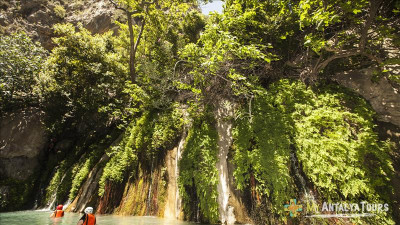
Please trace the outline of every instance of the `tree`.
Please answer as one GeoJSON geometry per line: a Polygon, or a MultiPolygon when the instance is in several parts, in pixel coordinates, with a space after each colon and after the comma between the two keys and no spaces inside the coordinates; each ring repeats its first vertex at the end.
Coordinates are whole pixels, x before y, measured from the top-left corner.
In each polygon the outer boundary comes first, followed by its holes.
{"type": "Polygon", "coordinates": [[[299,21],[300,29],[305,32],[304,41],[304,46],[312,50],[313,52],[311,60],[312,62],[304,78],[312,81],[317,79],[317,75],[335,61],[342,60],[346,60],[347,65],[353,64],[353,66],[363,61],[364,66],[374,65],[379,67],[384,71],[389,72],[389,68],[396,64],[399,66],[400,53],[392,50],[399,47],[399,35],[400,17],[398,17],[400,5],[396,1],[386,0],[381,0],[367,1],[363,0],[353,1],[347,1],[323,2],[322,1],[301,1],[296,5],[295,10],[299,17],[299,21]],[[349,61],[350,57],[354,60],[349,61]],[[369,65],[365,61],[370,62],[369,65]]]}
{"type": "Polygon", "coordinates": [[[149,6],[156,3],[157,0],[150,2],[143,0],[139,1],[119,0],[116,2],[113,0],[109,0],[115,7],[117,9],[124,11],[127,17],[130,43],[129,50],[130,54],[129,55],[129,70],[131,82],[135,84],[136,78],[136,53],[142,37],[146,22],[146,14],[147,16],[149,6]],[[134,26],[137,26],[139,30],[135,41],[134,26]]]}
{"type": "Polygon", "coordinates": [[[79,31],[75,31],[75,27],[71,24],[60,24],[55,26],[55,30],[59,37],[54,39],[56,46],[53,50],[46,63],[43,76],[43,83],[46,100],[46,107],[50,120],[48,124],[49,129],[57,129],[64,122],[68,119],[80,122],[84,121],[86,125],[103,125],[109,123],[112,117],[112,113],[126,102],[123,91],[127,75],[126,67],[121,62],[121,56],[115,43],[115,37],[112,36],[112,32],[108,32],[102,35],[98,34],[93,36],[89,31],[80,26],[79,31]],[[98,123],[98,121],[104,121],[104,123],[98,123]]]}
{"type": "Polygon", "coordinates": [[[45,61],[47,52],[41,47],[37,43],[33,43],[29,37],[24,33],[15,33],[8,36],[0,36],[0,93],[1,109],[10,103],[38,101],[39,93],[35,93],[39,71],[40,71],[43,63],[45,61]]]}

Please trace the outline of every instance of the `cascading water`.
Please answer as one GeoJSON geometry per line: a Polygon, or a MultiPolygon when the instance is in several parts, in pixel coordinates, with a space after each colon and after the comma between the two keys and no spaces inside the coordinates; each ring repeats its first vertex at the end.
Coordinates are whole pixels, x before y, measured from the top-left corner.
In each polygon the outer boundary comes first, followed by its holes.
{"type": "Polygon", "coordinates": [[[51,197],[50,202],[47,208],[45,209],[48,210],[52,210],[50,209],[55,208],[56,199],[56,195],[58,188],[56,190],[51,197]]]}
{"type": "Polygon", "coordinates": [[[297,164],[298,164],[298,161],[296,156],[295,155],[294,151],[291,151],[290,154],[290,159],[292,167],[296,177],[300,183],[300,184],[302,191],[307,192],[306,189],[306,183],[304,177],[301,175],[300,170],[297,164]]]}
{"type": "Polygon", "coordinates": [[[168,181],[167,196],[164,213],[164,218],[177,219],[181,219],[181,200],[179,192],[178,182],[179,172],[178,164],[183,150],[186,137],[186,132],[183,132],[180,140],[177,146],[172,150],[167,152],[167,155],[165,161],[168,174],[168,181]]]}
{"type": "Polygon", "coordinates": [[[146,215],[150,215],[148,214],[151,213],[151,194],[152,190],[153,174],[153,167],[154,157],[152,156],[151,168],[150,181],[149,189],[148,193],[147,204],[146,211],[146,215]]]}
{"type": "Polygon", "coordinates": [[[232,127],[232,123],[224,118],[233,115],[233,109],[227,101],[223,101],[217,112],[217,130],[219,138],[218,143],[219,150],[218,155],[217,169],[219,176],[219,180],[217,188],[218,192],[218,199],[220,219],[221,223],[225,224],[234,224],[236,220],[233,212],[234,210],[233,206],[228,206],[229,197],[230,193],[229,186],[229,178],[227,161],[228,155],[229,150],[232,143],[232,136],[231,131],[232,127]]]}
{"type": "MultiPolygon", "coordinates": [[[[59,186],[58,185],[56,189],[53,193],[49,201],[48,207],[44,209],[48,210],[52,210],[50,209],[55,208],[57,198],[57,194],[59,186]]],[[[61,179],[59,184],[61,184],[65,178],[67,174],[66,172],[61,179]]],[[[56,169],[55,171],[57,171],[56,169]]]]}
{"type": "Polygon", "coordinates": [[[312,191],[308,189],[305,179],[300,172],[300,169],[298,165],[298,160],[296,156],[294,151],[291,151],[290,154],[290,159],[292,167],[293,170],[295,174],[294,174],[300,184],[301,190],[304,194],[303,199],[302,197],[303,202],[308,202],[312,204],[315,203],[315,199],[312,191]]]}
{"type": "Polygon", "coordinates": [[[70,204],[71,204],[72,200],[68,199],[63,205],[63,210],[67,209],[70,204]]]}
{"type": "Polygon", "coordinates": [[[186,136],[184,131],[183,134],[178,146],[177,150],[175,166],[175,182],[176,186],[175,203],[175,218],[178,219],[179,219],[180,214],[181,210],[181,199],[179,191],[178,181],[179,173],[179,168],[178,163],[181,158],[181,155],[184,147],[186,136]]]}

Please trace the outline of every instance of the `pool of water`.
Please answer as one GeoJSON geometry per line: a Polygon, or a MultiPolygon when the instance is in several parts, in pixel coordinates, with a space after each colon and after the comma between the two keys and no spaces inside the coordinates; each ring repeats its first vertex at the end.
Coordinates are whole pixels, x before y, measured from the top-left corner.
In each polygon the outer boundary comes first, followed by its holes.
{"type": "MultiPolygon", "coordinates": [[[[41,211],[23,211],[0,213],[0,225],[54,225],[75,225],[82,216],[84,214],[74,213],[65,213],[64,218],[50,218],[51,211],[41,211]]],[[[96,215],[97,225],[147,225],[151,224],[170,225],[192,225],[196,223],[191,223],[182,221],[152,217],[123,216],[109,215],[96,215]]]]}

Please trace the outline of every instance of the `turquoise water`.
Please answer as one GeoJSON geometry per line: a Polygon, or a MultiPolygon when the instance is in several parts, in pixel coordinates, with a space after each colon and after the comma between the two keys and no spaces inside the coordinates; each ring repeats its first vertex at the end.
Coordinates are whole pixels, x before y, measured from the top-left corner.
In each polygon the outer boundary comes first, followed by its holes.
{"type": "MultiPolygon", "coordinates": [[[[0,224],[3,225],[68,225],[75,225],[82,216],[84,214],[74,213],[65,213],[64,218],[50,218],[51,211],[18,211],[14,212],[0,213],[0,224]]],[[[154,217],[146,217],[126,216],[104,215],[97,215],[97,225],[147,225],[151,224],[170,225],[185,225],[196,224],[175,220],[165,219],[154,217]]]]}

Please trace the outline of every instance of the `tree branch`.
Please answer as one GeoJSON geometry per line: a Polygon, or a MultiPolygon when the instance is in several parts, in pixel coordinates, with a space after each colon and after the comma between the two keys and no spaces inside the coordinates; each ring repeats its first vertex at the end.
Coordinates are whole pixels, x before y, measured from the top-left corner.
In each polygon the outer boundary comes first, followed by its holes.
{"type": "Polygon", "coordinates": [[[381,65],[383,61],[377,57],[371,54],[365,52],[367,42],[368,32],[375,18],[380,4],[382,0],[374,0],[370,2],[370,12],[368,18],[366,19],[365,24],[362,30],[359,45],[357,49],[351,50],[347,50],[335,51],[335,49],[325,47],[325,50],[329,52],[335,52],[337,53],[328,58],[321,63],[320,62],[320,57],[313,68],[311,72],[311,76],[315,76],[319,71],[324,69],[329,63],[336,59],[349,57],[357,55],[362,55],[367,57],[373,61],[375,61],[381,65]]]}
{"type": "Polygon", "coordinates": [[[383,61],[379,58],[371,54],[367,53],[365,51],[361,53],[363,55],[367,57],[373,61],[375,61],[380,64],[383,64],[383,61]]]}
{"type": "Polygon", "coordinates": [[[132,15],[139,12],[138,10],[131,11],[130,12],[128,8],[124,8],[118,5],[120,4],[117,3],[113,0],[109,0],[114,6],[115,8],[121,10],[130,15],[132,15]]]}
{"type": "Polygon", "coordinates": [[[319,71],[323,69],[331,62],[336,59],[348,57],[353,56],[360,54],[360,52],[357,48],[357,50],[351,51],[343,51],[336,54],[323,61],[323,62],[319,64],[319,59],[316,65],[311,72],[311,75],[316,75],[319,71]]]}
{"type": "Polygon", "coordinates": [[[111,2],[114,6],[115,8],[120,10],[127,11],[128,11],[128,10],[119,6],[115,1],[111,0],[108,1],[111,2]]]}
{"type": "Polygon", "coordinates": [[[373,0],[371,1],[370,2],[370,12],[368,17],[362,30],[361,34],[360,45],[359,47],[362,52],[365,48],[366,43],[367,41],[368,31],[372,23],[375,18],[379,6],[381,2],[381,0],[373,0]]]}

